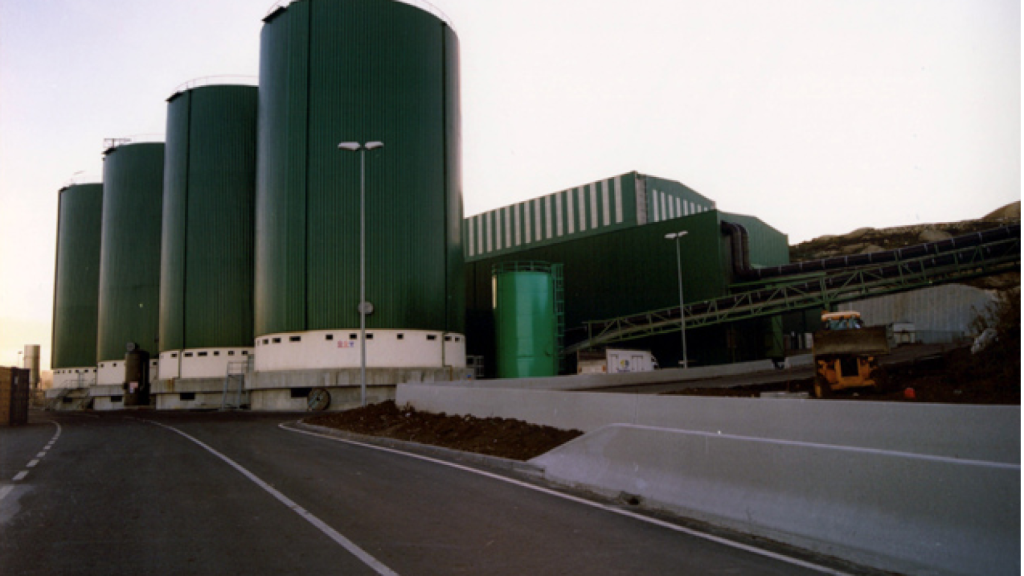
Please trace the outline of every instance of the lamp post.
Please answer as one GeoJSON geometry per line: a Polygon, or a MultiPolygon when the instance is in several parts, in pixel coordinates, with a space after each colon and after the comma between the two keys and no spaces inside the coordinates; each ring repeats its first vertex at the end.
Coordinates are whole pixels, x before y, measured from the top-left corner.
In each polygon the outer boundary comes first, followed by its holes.
{"type": "Polygon", "coordinates": [[[688,369],[688,362],[686,338],[686,326],[684,302],[682,274],[680,240],[684,236],[688,235],[688,231],[683,231],[666,234],[664,238],[675,241],[677,257],[677,264],[679,288],[680,316],[681,337],[683,356],[683,365],[684,369],[688,369]]]}
{"type": "Polygon", "coordinates": [[[372,312],[372,305],[366,301],[365,292],[365,151],[383,147],[383,143],[379,141],[369,141],[364,144],[357,142],[342,142],[337,145],[340,150],[360,151],[360,287],[360,302],[358,306],[360,317],[360,366],[361,406],[366,406],[366,315],[372,312]]]}

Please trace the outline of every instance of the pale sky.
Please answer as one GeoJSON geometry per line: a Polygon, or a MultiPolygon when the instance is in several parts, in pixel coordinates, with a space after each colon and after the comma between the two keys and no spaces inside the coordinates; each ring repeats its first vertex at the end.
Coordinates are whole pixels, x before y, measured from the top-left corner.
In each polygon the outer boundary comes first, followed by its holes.
{"type": "MultiPolygon", "coordinates": [[[[465,212],[466,216],[632,170],[682,182],[717,202],[719,209],[756,216],[790,236],[791,243],[866,226],[883,227],[974,218],[1021,198],[1021,11],[1015,0],[437,0],[433,3],[451,19],[461,41],[465,212]]],[[[258,75],[260,21],[274,2],[259,0],[0,0],[0,365],[16,365],[24,344],[42,344],[42,368],[49,366],[58,191],[73,175],[99,181],[103,138],[165,132],[166,99],[180,84],[206,75],[258,75]]]]}

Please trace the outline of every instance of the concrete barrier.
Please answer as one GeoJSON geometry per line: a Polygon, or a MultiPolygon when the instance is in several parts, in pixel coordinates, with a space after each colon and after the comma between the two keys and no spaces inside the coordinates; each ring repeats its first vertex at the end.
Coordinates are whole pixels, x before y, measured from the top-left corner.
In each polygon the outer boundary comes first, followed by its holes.
{"type": "Polygon", "coordinates": [[[423,384],[400,384],[396,394],[396,404],[409,404],[420,410],[483,417],[513,418],[532,423],[590,432],[607,425],[620,423],[782,440],[875,449],[1015,464],[1020,464],[1021,449],[1020,440],[1021,420],[1019,406],[975,406],[884,402],[694,397],[453,387],[423,384]]]}
{"type": "Polygon", "coordinates": [[[531,461],[545,468],[546,479],[614,496],[624,492],[642,499],[644,504],[881,569],[912,573],[957,574],[1018,574],[1020,570],[1020,465],[913,454],[902,452],[628,425],[608,425],[531,461]]]}
{"type": "MultiPolygon", "coordinates": [[[[437,382],[438,385],[466,388],[504,388],[528,390],[581,390],[607,388],[622,386],[697,381],[703,381],[702,385],[717,378],[762,372],[783,373],[782,369],[778,371],[770,359],[749,362],[701,367],[687,369],[671,368],[647,372],[616,373],[610,374],[584,374],[537,378],[469,380],[465,379],[446,382],[437,382]]],[[[813,357],[808,354],[786,358],[789,369],[813,366],[813,357]]]]}
{"type": "Polygon", "coordinates": [[[626,491],[650,505],[878,568],[909,573],[986,574],[1020,573],[1020,407],[841,401],[691,397],[399,384],[395,401],[426,411],[514,419],[566,429],[577,428],[589,434],[530,462],[543,466],[547,479],[614,496],[626,491]]]}

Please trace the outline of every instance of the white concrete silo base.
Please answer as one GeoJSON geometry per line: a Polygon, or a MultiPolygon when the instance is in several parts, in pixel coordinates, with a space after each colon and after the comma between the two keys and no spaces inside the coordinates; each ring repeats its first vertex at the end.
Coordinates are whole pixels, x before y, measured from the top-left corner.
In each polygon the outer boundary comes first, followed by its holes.
{"type": "MultiPolygon", "coordinates": [[[[345,410],[361,406],[361,374],[359,369],[341,369],[299,370],[267,372],[258,372],[252,375],[252,380],[246,383],[251,409],[266,411],[304,411],[308,409],[308,394],[314,388],[322,388],[330,394],[330,402],[326,409],[330,411],[345,410]]],[[[394,399],[396,386],[401,383],[428,383],[471,379],[472,369],[443,367],[439,368],[367,368],[366,400],[368,404],[394,399]]]]}

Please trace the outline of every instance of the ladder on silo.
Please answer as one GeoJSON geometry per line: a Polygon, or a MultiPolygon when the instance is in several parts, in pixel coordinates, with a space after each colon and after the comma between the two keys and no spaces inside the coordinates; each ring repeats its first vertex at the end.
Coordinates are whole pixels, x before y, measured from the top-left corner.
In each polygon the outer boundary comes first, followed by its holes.
{"type": "Polygon", "coordinates": [[[222,404],[220,410],[237,409],[241,407],[242,403],[242,395],[245,383],[245,376],[249,362],[247,361],[240,361],[236,362],[230,362],[227,364],[222,397],[222,404]],[[235,399],[233,403],[229,403],[228,399],[230,391],[234,391],[234,395],[235,399]]]}
{"type": "Polygon", "coordinates": [[[559,263],[551,266],[554,288],[554,311],[556,326],[556,354],[558,355],[559,369],[559,374],[564,373],[565,367],[565,357],[562,353],[564,348],[565,332],[565,309],[564,286],[564,275],[563,271],[564,265],[559,263]]]}

